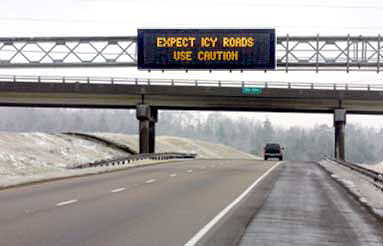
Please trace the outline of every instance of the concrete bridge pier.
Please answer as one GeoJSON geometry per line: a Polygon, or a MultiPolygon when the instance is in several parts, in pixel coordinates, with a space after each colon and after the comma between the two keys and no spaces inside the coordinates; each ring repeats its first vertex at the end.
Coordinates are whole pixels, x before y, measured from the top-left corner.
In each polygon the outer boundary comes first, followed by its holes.
{"type": "Polygon", "coordinates": [[[155,123],[157,122],[158,118],[158,110],[155,108],[151,107],[150,114],[151,112],[151,117],[149,123],[149,153],[155,153],[155,123]]]}
{"type": "Polygon", "coordinates": [[[344,109],[335,109],[334,112],[334,117],[335,137],[335,152],[334,152],[336,160],[345,160],[345,134],[346,114],[346,110],[344,109]]]}
{"type": "Polygon", "coordinates": [[[149,105],[145,104],[137,104],[136,107],[136,117],[139,121],[139,153],[155,153],[155,124],[158,119],[158,110],[149,105]]]}

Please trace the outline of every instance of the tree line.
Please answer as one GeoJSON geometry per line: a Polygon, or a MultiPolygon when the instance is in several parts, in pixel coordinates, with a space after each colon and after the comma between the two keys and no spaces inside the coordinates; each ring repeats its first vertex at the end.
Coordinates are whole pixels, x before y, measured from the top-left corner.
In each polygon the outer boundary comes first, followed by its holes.
{"type": "MultiPolygon", "coordinates": [[[[261,156],[265,144],[273,142],[281,144],[285,149],[285,154],[288,159],[301,160],[318,160],[325,156],[333,156],[334,148],[334,128],[327,125],[318,125],[309,129],[300,127],[281,128],[273,126],[269,120],[259,120],[242,117],[235,119],[220,113],[211,113],[204,117],[199,112],[181,111],[160,111],[156,131],[156,135],[171,135],[196,139],[232,146],[241,150],[261,156]]],[[[8,108],[0,108],[0,131],[15,132],[48,132],[52,133],[72,131],[87,132],[110,132],[132,134],[138,134],[138,122],[135,117],[135,110],[77,109],[21,108],[8,108]]],[[[363,163],[373,163],[383,159],[383,129],[367,128],[351,124],[346,124],[346,158],[351,161],[363,163]]]]}

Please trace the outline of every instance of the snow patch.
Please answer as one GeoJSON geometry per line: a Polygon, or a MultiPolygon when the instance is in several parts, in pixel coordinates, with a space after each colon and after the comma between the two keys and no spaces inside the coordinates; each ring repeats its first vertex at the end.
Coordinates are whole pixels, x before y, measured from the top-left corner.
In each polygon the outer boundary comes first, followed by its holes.
{"type": "MultiPolygon", "coordinates": [[[[163,161],[154,161],[146,160],[134,162],[133,164],[120,166],[89,168],[80,170],[68,170],[67,167],[92,162],[98,160],[110,159],[129,156],[125,152],[107,147],[100,143],[62,134],[32,133],[0,133],[0,187],[5,187],[42,180],[81,175],[88,173],[96,173],[140,165],[146,165],[154,162],[158,163],[163,161]]],[[[198,158],[215,159],[260,159],[259,157],[245,153],[230,147],[219,144],[213,144],[202,141],[192,140],[176,137],[161,136],[156,138],[156,148],[157,152],[193,152],[197,154],[198,158]]],[[[138,135],[132,135],[105,133],[97,133],[96,135],[119,143],[137,151],[138,151],[138,135]]]]}
{"type": "Polygon", "coordinates": [[[383,218],[383,193],[375,186],[368,180],[361,175],[355,172],[332,161],[328,160],[323,160],[319,162],[321,166],[328,170],[333,178],[339,181],[364,204],[370,208],[377,215],[383,218]]]}

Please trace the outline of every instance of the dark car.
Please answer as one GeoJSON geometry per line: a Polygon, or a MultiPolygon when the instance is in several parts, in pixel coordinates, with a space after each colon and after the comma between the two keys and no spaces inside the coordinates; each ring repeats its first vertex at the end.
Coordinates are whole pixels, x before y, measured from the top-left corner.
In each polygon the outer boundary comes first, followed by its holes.
{"type": "Polygon", "coordinates": [[[283,160],[283,154],[282,152],[283,148],[281,148],[279,144],[270,143],[272,144],[267,144],[264,149],[264,160],[267,160],[269,158],[278,158],[279,160],[283,160]]]}

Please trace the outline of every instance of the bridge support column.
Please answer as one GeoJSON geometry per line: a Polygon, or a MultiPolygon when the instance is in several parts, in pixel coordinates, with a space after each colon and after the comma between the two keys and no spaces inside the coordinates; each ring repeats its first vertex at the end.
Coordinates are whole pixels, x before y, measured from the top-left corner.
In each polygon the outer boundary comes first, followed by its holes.
{"type": "Polygon", "coordinates": [[[151,111],[151,118],[149,122],[149,153],[155,153],[155,123],[157,122],[158,118],[158,110],[152,107],[150,111],[151,111]]]}
{"type": "Polygon", "coordinates": [[[335,137],[335,152],[334,152],[336,161],[337,160],[345,160],[345,134],[346,114],[346,110],[344,109],[335,109],[334,112],[334,117],[335,137]]]}
{"type": "Polygon", "coordinates": [[[157,117],[158,113],[157,109],[154,108],[146,104],[138,104],[136,107],[136,117],[139,121],[139,152],[142,153],[154,153],[155,151],[155,124],[157,121],[157,117]]]}

